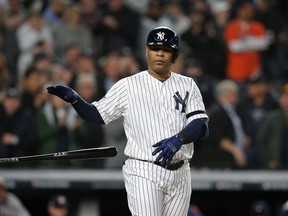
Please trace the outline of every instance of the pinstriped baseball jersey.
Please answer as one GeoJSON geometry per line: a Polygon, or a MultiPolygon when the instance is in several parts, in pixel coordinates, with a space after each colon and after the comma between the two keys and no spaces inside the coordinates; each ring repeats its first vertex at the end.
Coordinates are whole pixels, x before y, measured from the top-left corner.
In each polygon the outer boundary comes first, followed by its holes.
{"type": "MultiPolygon", "coordinates": [[[[127,156],[143,160],[155,161],[156,156],[152,156],[153,149],[152,145],[163,139],[173,136],[179,132],[190,122],[194,119],[199,118],[208,117],[205,113],[205,108],[203,103],[201,94],[197,86],[191,77],[188,77],[172,72],[170,77],[166,81],[162,82],[152,76],[146,71],[142,71],[132,76],[124,78],[115,84],[100,101],[92,102],[97,108],[103,119],[106,124],[122,116],[124,117],[124,126],[127,138],[127,144],[124,152],[127,156]]],[[[173,158],[172,163],[185,159],[190,159],[193,154],[193,143],[182,146],[173,158]]]]}

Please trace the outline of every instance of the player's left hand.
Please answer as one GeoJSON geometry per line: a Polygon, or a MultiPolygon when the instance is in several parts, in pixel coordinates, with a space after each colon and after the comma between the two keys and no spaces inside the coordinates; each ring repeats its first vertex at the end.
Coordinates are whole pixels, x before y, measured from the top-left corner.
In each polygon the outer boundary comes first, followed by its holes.
{"type": "Polygon", "coordinates": [[[161,152],[160,153],[156,159],[155,163],[156,162],[160,162],[160,165],[164,167],[170,164],[171,161],[173,157],[176,153],[181,147],[183,143],[181,142],[180,138],[176,135],[175,135],[171,137],[163,140],[153,145],[153,147],[156,147],[152,154],[154,157],[157,153],[161,152]]]}
{"type": "Polygon", "coordinates": [[[55,95],[67,102],[72,104],[76,103],[79,98],[78,92],[77,94],[72,88],[71,88],[67,86],[60,84],[56,85],[54,85],[47,87],[48,94],[49,93],[55,95]]]}

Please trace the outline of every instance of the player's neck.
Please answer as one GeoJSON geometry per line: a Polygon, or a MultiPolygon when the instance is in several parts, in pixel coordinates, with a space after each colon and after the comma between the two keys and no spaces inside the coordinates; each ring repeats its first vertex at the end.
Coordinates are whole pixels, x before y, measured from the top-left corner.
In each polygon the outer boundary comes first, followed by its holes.
{"type": "Polygon", "coordinates": [[[171,72],[169,71],[165,73],[157,73],[151,70],[148,70],[148,73],[153,77],[162,82],[163,82],[168,79],[171,75],[171,72]]]}

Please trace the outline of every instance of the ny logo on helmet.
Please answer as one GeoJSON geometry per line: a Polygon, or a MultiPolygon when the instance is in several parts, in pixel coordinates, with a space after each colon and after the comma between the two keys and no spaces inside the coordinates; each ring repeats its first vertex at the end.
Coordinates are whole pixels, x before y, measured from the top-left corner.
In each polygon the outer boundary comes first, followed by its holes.
{"type": "Polygon", "coordinates": [[[157,39],[159,40],[163,40],[165,35],[165,33],[163,32],[158,32],[157,35],[157,39]]]}

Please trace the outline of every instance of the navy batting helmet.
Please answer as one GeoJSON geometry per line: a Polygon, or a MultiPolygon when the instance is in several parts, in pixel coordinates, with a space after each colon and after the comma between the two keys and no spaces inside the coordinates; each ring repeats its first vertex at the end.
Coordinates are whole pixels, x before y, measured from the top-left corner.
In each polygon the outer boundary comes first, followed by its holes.
{"type": "Polygon", "coordinates": [[[170,28],[164,26],[160,26],[153,29],[152,29],[148,35],[146,44],[147,46],[160,45],[165,45],[173,49],[174,51],[173,59],[173,63],[175,62],[179,54],[178,42],[179,40],[178,35],[170,28]]]}

